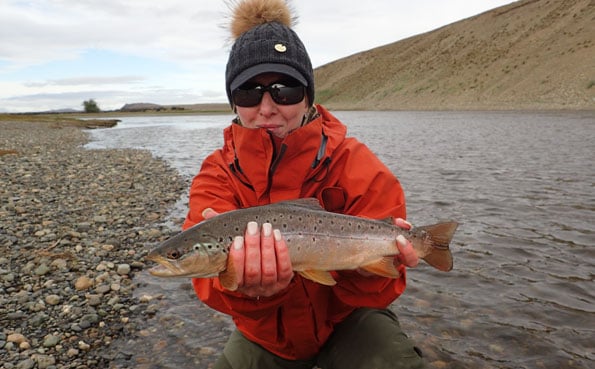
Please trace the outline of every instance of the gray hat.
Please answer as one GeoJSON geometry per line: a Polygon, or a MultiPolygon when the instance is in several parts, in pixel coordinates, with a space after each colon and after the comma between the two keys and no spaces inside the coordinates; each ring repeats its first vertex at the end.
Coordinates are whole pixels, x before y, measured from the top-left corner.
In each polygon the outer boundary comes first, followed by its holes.
{"type": "Polygon", "coordinates": [[[278,22],[268,22],[254,27],[243,33],[236,40],[231,50],[226,69],[226,90],[230,103],[232,103],[231,92],[252,78],[262,73],[275,72],[290,76],[306,86],[310,106],[314,101],[314,87],[313,68],[308,54],[303,44],[295,32],[290,28],[278,22]]]}

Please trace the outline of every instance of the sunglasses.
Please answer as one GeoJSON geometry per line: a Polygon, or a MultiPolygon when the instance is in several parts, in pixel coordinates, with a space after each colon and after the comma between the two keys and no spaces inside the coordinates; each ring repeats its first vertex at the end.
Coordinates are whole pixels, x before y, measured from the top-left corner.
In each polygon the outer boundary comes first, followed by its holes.
{"type": "Polygon", "coordinates": [[[232,98],[234,105],[242,107],[253,107],[259,105],[265,92],[268,92],[275,103],[281,105],[292,105],[301,102],[305,96],[305,88],[302,84],[288,85],[280,82],[276,82],[266,86],[254,83],[247,83],[234,90],[232,93],[232,98]]]}

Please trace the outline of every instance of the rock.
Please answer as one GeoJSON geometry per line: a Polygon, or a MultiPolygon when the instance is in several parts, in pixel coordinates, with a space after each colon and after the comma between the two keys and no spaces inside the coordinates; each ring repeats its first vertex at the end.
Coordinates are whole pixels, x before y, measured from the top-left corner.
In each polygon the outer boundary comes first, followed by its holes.
{"type": "Polygon", "coordinates": [[[36,363],[31,359],[26,359],[21,361],[16,365],[15,369],[33,369],[36,363]]]}
{"type": "Polygon", "coordinates": [[[35,269],[34,274],[40,276],[47,274],[50,270],[49,266],[45,264],[41,264],[35,269]]]}
{"type": "Polygon", "coordinates": [[[21,342],[26,342],[27,340],[24,335],[23,335],[19,333],[12,333],[7,336],[7,340],[8,342],[12,342],[18,344],[23,343],[21,342]]]}
{"type": "Polygon", "coordinates": [[[60,341],[60,337],[53,335],[49,334],[51,335],[47,335],[44,339],[43,344],[44,347],[53,347],[57,345],[60,341]]]}
{"type": "Polygon", "coordinates": [[[86,276],[81,276],[76,280],[75,285],[75,289],[78,291],[83,291],[88,289],[93,286],[93,281],[89,278],[86,276]]]}
{"type": "Polygon", "coordinates": [[[117,274],[122,275],[127,275],[129,274],[131,270],[131,266],[128,264],[119,264],[117,267],[117,274]]]}
{"type": "Polygon", "coordinates": [[[50,355],[33,355],[32,359],[37,363],[37,367],[40,369],[48,369],[48,368],[56,363],[56,361],[54,357],[50,355]]]}
{"type": "Polygon", "coordinates": [[[49,305],[55,305],[59,304],[61,299],[60,296],[56,295],[49,295],[45,297],[45,302],[49,305]]]}

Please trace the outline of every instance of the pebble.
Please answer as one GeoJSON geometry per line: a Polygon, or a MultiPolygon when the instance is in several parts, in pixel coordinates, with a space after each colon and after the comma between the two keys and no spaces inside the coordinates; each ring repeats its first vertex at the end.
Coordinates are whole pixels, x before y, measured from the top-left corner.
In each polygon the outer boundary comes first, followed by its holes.
{"type": "Polygon", "coordinates": [[[93,286],[93,281],[89,278],[86,276],[81,276],[76,280],[75,285],[75,289],[78,291],[83,291],[88,289],[93,286]]]}
{"type": "Polygon", "coordinates": [[[135,367],[134,358],[115,342],[141,336],[137,332],[147,325],[147,312],[154,315],[155,307],[140,303],[133,295],[135,274],[145,267],[142,257],[158,242],[176,231],[162,224],[188,185],[172,167],[143,150],[87,150],[83,146],[88,140],[84,130],[55,123],[13,122],[0,121],[0,147],[15,150],[16,154],[0,156],[0,217],[2,221],[0,267],[0,367],[8,369],[26,369],[135,367]],[[111,359],[124,360],[114,364],[111,359]]]}

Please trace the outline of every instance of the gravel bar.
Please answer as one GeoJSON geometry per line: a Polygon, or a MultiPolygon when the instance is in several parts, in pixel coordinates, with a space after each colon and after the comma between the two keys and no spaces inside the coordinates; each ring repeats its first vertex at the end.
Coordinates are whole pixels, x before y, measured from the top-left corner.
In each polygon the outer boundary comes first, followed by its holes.
{"type": "Polygon", "coordinates": [[[134,296],[134,275],[144,268],[143,257],[150,248],[177,232],[166,221],[169,213],[188,185],[173,168],[144,150],[89,150],[82,147],[88,140],[84,130],[73,126],[32,122],[3,121],[0,125],[0,365],[4,369],[57,368],[112,368],[114,362],[127,362],[115,341],[137,337],[155,311],[150,302],[134,296]]]}

